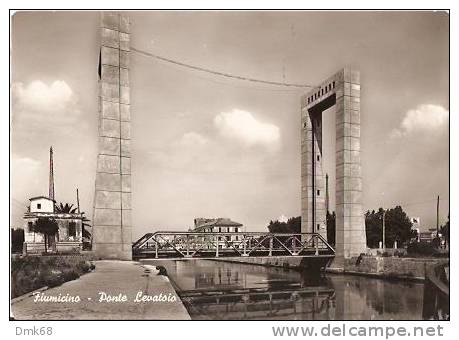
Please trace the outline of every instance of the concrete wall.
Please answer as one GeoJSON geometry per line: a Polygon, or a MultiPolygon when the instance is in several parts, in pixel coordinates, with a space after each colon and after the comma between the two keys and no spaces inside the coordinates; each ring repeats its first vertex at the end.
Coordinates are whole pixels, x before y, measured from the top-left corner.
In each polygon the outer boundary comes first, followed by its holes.
{"type": "MultiPolygon", "coordinates": [[[[344,267],[337,270],[332,267],[327,268],[326,272],[332,273],[349,274],[357,274],[385,278],[411,279],[424,280],[426,276],[426,272],[432,267],[445,261],[445,259],[421,258],[406,258],[392,257],[370,256],[363,256],[360,263],[357,264],[358,257],[344,259],[342,263],[344,267]]],[[[244,263],[258,265],[294,268],[300,268],[306,265],[302,262],[302,258],[288,257],[260,257],[256,258],[246,257],[232,258],[230,260],[222,258],[217,261],[244,263]]]]}
{"type": "Polygon", "coordinates": [[[93,246],[96,256],[103,259],[121,259],[130,260],[132,256],[131,188],[130,117],[129,57],[130,27],[129,18],[117,12],[102,12],[100,33],[101,43],[101,71],[99,101],[99,136],[94,205],[93,230],[93,246]]]}
{"type": "MultiPolygon", "coordinates": [[[[422,258],[406,258],[392,257],[370,256],[362,256],[360,263],[356,263],[359,258],[355,257],[344,260],[344,273],[372,275],[386,278],[415,279],[425,280],[426,271],[431,267],[439,263],[444,262],[444,259],[422,258]]],[[[333,272],[333,269],[328,269],[328,271],[333,272]]]]}
{"type": "MultiPolygon", "coordinates": [[[[58,242],[55,246],[55,250],[58,252],[81,252],[83,247],[83,246],[82,242],[58,242]]],[[[24,254],[40,254],[44,252],[45,251],[45,247],[43,242],[35,242],[33,243],[24,243],[23,255],[24,254]]],[[[49,250],[49,245],[48,247],[48,252],[49,250]]]]}

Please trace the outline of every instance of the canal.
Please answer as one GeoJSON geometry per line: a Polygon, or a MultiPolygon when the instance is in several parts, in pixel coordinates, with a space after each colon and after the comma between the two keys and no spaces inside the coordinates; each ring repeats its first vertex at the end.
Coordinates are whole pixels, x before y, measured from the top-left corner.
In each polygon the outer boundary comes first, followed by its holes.
{"type": "Polygon", "coordinates": [[[255,265],[206,260],[162,261],[147,260],[146,263],[164,266],[171,281],[193,320],[371,320],[422,320],[424,283],[389,281],[359,276],[339,275],[324,275],[320,277],[313,277],[307,274],[287,269],[255,265]]]}

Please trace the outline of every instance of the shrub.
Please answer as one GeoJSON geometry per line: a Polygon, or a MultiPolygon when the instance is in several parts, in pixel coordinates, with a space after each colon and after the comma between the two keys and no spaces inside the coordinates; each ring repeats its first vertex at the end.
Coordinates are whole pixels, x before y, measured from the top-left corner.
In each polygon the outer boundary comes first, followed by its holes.
{"type": "Polygon", "coordinates": [[[45,286],[54,287],[59,285],[65,282],[79,278],[83,274],[95,269],[95,265],[83,260],[75,261],[75,257],[51,256],[53,257],[26,256],[13,258],[11,264],[11,290],[12,298],[19,296],[45,286]]]}
{"type": "Polygon", "coordinates": [[[404,257],[405,255],[405,253],[403,251],[399,250],[395,250],[394,252],[394,256],[399,257],[404,257]]]}
{"type": "Polygon", "coordinates": [[[81,261],[77,263],[76,267],[79,271],[83,273],[87,273],[90,269],[90,264],[85,261],[81,261]]]}
{"type": "Polygon", "coordinates": [[[65,282],[69,281],[74,280],[80,277],[80,275],[77,271],[73,270],[68,271],[64,272],[64,282],[65,282]]]}
{"type": "Polygon", "coordinates": [[[424,242],[413,242],[408,245],[407,249],[407,253],[410,255],[432,256],[438,252],[436,248],[430,243],[424,242]]]}

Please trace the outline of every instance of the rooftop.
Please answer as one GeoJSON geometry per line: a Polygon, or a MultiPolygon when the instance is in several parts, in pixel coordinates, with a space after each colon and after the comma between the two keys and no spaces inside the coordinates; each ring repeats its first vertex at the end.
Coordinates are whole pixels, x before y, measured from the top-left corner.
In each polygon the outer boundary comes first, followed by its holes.
{"type": "Polygon", "coordinates": [[[51,201],[56,202],[56,201],[46,196],[35,196],[37,197],[33,197],[28,200],[31,201],[38,199],[46,199],[51,201]]]}
{"type": "Polygon", "coordinates": [[[217,218],[213,219],[195,219],[195,229],[205,227],[217,227],[222,226],[239,227],[243,226],[242,224],[231,220],[232,219],[226,218],[217,218]]]}

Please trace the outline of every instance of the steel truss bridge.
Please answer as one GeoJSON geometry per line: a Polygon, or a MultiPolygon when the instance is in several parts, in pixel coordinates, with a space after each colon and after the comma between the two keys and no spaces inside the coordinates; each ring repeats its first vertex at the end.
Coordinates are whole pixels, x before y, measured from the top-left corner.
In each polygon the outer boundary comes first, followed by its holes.
{"type": "Polygon", "coordinates": [[[335,251],[319,233],[276,233],[254,232],[220,232],[216,233],[208,232],[160,232],[147,233],[134,243],[132,247],[134,258],[177,259],[207,259],[239,257],[274,257],[272,256],[315,258],[334,258],[335,251]]]}

